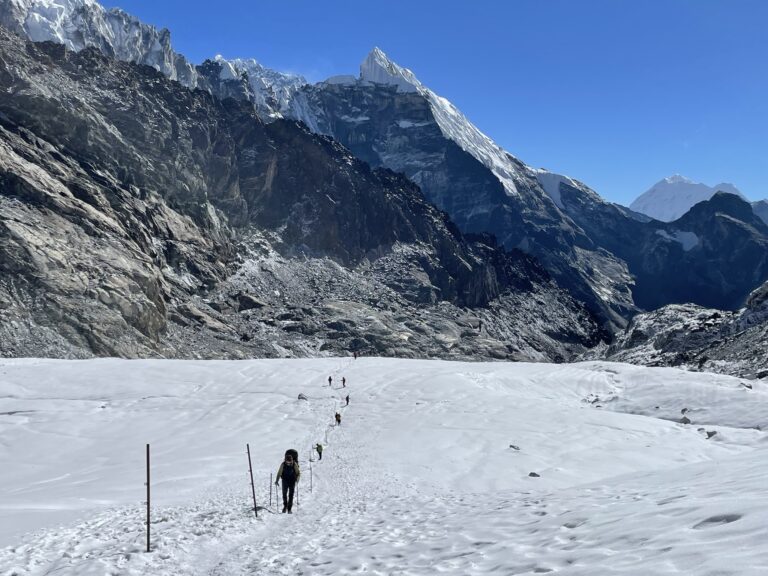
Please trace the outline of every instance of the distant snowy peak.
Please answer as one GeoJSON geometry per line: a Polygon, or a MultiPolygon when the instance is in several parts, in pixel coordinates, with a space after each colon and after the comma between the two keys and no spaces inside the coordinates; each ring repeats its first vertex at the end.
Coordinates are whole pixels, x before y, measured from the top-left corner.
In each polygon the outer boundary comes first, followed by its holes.
{"type": "Polygon", "coordinates": [[[411,70],[402,67],[390,60],[383,51],[376,46],[361,64],[360,69],[360,80],[380,84],[396,86],[399,92],[416,92],[422,85],[411,70]]]}
{"type": "Polygon", "coordinates": [[[676,220],[682,216],[698,203],[708,200],[718,191],[728,192],[744,198],[740,191],[731,183],[722,183],[712,186],[696,182],[680,175],[673,175],[658,182],[640,196],[630,205],[630,209],[667,223],[676,220]]]}

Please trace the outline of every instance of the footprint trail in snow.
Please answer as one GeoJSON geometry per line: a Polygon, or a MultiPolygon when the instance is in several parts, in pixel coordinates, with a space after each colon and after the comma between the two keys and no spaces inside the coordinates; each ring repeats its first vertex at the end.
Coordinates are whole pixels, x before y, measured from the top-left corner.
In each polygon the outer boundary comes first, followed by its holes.
{"type": "Polygon", "coordinates": [[[722,574],[767,574],[768,500],[763,486],[768,464],[768,386],[756,381],[750,391],[734,378],[604,363],[566,365],[435,362],[367,358],[233,362],[94,361],[90,362],[6,361],[0,389],[0,420],[0,462],[14,464],[13,473],[0,478],[0,521],[0,575],[86,574],[223,575],[252,574],[722,574]],[[259,504],[267,506],[268,480],[288,446],[301,453],[300,505],[291,516],[264,510],[254,519],[244,449],[251,442],[259,504]],[[143,553],[142,441],[151,441],[157,464],[153,472],[153,552],[143,553]],[[326,445],[322,461],[312,461],[312,493],[309,489],[309,448],[318,441],[326,445]],[[682,407],[691,417],[692,425],[677,423],[682,407]],[[329,426],[337,409],[342,409],[342,426],[329,426]],[[351,393],[350,408],[341,408],[345,393],[351,393]],[[35,453],[51,455],[42,465],[35,453]],[[343,374],[349,388],[336,386],[343,374]]]}

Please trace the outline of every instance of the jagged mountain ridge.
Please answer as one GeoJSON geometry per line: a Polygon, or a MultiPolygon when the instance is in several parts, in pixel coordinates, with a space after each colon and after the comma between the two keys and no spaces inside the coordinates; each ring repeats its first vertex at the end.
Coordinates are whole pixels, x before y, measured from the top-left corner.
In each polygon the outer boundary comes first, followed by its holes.
{"type": "Polygon", "coordinates": [[[217,85],[230,80],[239,81],[241,74],[246,73],[249,86],[248,98],[264,117],[280,117],[280,110],[285,107],[291,92],[306,82],[301,76],[281,73],[264,67],[254,60],[227,60],[219,56],[213,59],[221,65],[219,76],[214,79],[200,73],[197,67],[172,48],[170,31],[166,29],[159,30],[118,8],[106,9],[95,0],[0,0],[0,25],[33,41],[54,41],[77,51],[87,47],[95,47],[107,55],[120,60],[151,66],[170,78],[190,88],[200,88],[225,96],[217,92],[217,85]]]}
{"type": "Polygon", "coordinates": [[[302,87],[293,97],[287,115],[306,123],[313,131],[332,136],[373,166],[384,166],[405,174],[420,186],[427,198],[449,213],[463,231],[493,233],[507,248],[519,248],[536,256],[560,283],[593,308],[609,326],[619,326],[635,310],[630,291],[632,280],[623,263],[597,246],[558,206],[551,189],[541,183],[549,175],[562,181],[569,178],[530,168],[506,152],[484,135],[451,104],[422,85],[411,72],[388,60],[381,50],[375,49],[362,64],[360,78],[343,78],[302,87]]]}
{"type": "Polygon", "coordinates": [[[739,198],[732,202],[719,200],[672,223],[658,222],[606,201],[584,184],[568,177],[528,167],[482,137],[456,109],[421,85],[412,73],[388,61],[382,51],[374,50],[361,67],[361,76],[304,87],[296,94],[294,116],[302,116],[315,131],[331,135],[374,166],[385,165],[403,173],[419,184],[429,199],[452,215],[462,229],[491,231],[504,243],[518,246],[536,255],[561,284],[588,304],[613,302],[612,311],[632,315],[633,303],[646,310],[667,304],[692,301],[702,305],[733,309],[740,307],[751,290],[768,277],[765,249],[768,232],[739,198]],[[500,172],[501,156],[514,168],[500,172]]]}
{"type": "MultiPolygon", "coordinates": [[[[588,302],[609,327],[622,326],[634,310],[629,289],[630,276],[617,259],[595,247],[575,226],[560,214],[529,169],[500,148],[476,128],[449,102],[420,85],[420,91],[428,95],[443,129],[469,154],[479,158],[482,164],[492,172],[489,185],[502,193],[492,207],[494,224],[488,225],[487,218],[477,217],[478,225],[465,221],[460,212],[450,214],[466,232],[492,232],[509,249],[518,247],[540,258],[550,272],[579,298],[588,302]],[[514,200],[508,201],[503,198],[511,194],[514,200]]],[[[0,0],[1,21],[13,30],[34,39],[62,42],[76,50],[88,45],[125,60],[150,65],[187,86],[205,89],[220,97],[232,97],[250,101],[264,119],[272,119],[283,115],[303,121],[314,129],[317,123],[311,120],[312,110],[302,110],[304,80],[298,77],[278,73],[245,61],[229,61],[218,57],[195,68],[171,49],[168,30],[158,31],[119,10],[106,11],[94,0],[0,0]],[[110,32],[111,28],[126,28],[134,30],[133,34],[116,36],[110,32]],[[120,45],[125,41],[132,47],[128,51],[120,45]]],[[[418,82],[412,74],[390,62],[381,51],[373,50],[370,71],[391,68],[408,81],[418,82]]],[[[447,194],[430,194],[430,184],[417,178],[416,182],[441,209],[448,206],[440,201],[447,194]]],[[[376,163],[401,172],[402,167],[395,163],[380,162],[376,163]]]]}
{"type": "Polygon", "coordinates": [[[756,217],[749,204],[737,196],[720,192],[709,200],[698,204],[680,219],[667,223],[655,220],[641,221],[621,210],[619,206],[595,202],[585,195],[583,188],[562,183],[560,187],[562,201],[566,210],[597,244],[626,262],[634,277],[633,295],[638,305],[647,310],[652,310],[670,303],[693,302],[703,306],[735,310],[740,308],[752,290],[768,278],[768,228],[762,220],[756,217]]]}
{"type": "MultiPolygon", "coordinates": [[[[606,202],[584,184],[564,176],[530,168],[500,148],[471,124],[452,104],[424,87],[412,72],[390,61],[383,52],[375,48],[362,65],[360,77],[340,77],[312,86],[290,79],[275,90],[274,79],[282,76],[257,65],[251,67],[217,58],[196,68],[198,85],[220,96],[251,101],[262,117],[269,119],[283,115],[304,121],[313,131],[332,136],[373,166],[384,166],[403,173],[420,186],[429,199],[448,212],[465,232],[493,232],[507,248],[520,248],[540,259],[557,281],[590,306],[610,328],[621,327],[639,306],[647,309],[668,303],[688,301],[731,308],[738,306],[755,285],[742,271],[739,285],[718,281],[702,292],[698,276],[675,273],[682,260],[675,245],[681,246],[686,264],[703,265],[699,257],[704,251],[687,249],[691,231],[672,227],[670,231],[657,225],[637,227],[642,218],[627,209],[606,202]],[[674,289],[665,286],[672,279],[674,289]]],[[[710,262],[727,263],[730,254],[705,241],[700,244],[709,247],[710,262]]],[[[55,0],[12,0],[16,4],[50,3],[55,0]]],[[[759,256],[746,267],[762,270],[759,256]]],[[[66,0],[75,5],[86,0],[66,0]]]]}
{"type": "Polygon", "coordinates": [[[501,251],[490,238],[467,238],[406,179],[387,170],[373,170],[331,139],[314,135],[292,121],[277,120],[265,125],[249,104],[188,89],[148,67],[119,62],[90,47],[75,53],[54,43],[32,44],[0,28],[0,333],[2,355],[227,357],[323,354],[354,349],[384,355],[505,358],[563,359],[596,343],[601,334],[587,311],[554,285],[544,270],[526,255],[501,251]]]}

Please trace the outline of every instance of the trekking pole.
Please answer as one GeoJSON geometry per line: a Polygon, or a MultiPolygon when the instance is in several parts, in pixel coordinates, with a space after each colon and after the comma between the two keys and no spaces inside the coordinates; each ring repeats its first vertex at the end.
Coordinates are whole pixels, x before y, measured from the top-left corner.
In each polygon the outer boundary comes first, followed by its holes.
{"type": "Polygon", "coordinates": [[[255,490],[252,468],[250,451],[249,444],[247,444],[247,449],[249,468],[250,478],[253,498],[254,510],[256,518],[258,518],[258,511],[256,503],[255,490]]]}
{"type": "Polygon", "coordinates": [[[146,527],[147,531],[147,544],[146,551],[150,553],[150,444],[146,444],[146,479],[147,509],[146,527]]]}
{"type": "Polygon", "coordinates": [[[271,472],[270,475],[270,480],[269,484],[270,498],[269,502],[270,508],[272,505],[272,493],[273,481],[272,483],[273,478],[273,474],[271,472]]]}

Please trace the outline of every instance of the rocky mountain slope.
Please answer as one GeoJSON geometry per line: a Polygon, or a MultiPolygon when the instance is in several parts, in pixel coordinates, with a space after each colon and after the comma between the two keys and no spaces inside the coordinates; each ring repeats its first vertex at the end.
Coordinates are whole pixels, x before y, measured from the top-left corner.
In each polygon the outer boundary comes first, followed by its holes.
{"type": "MultiPolygon", "coordinates": [[[[51,39],[77,49],[87,44],[122,59],[147,64],[191,87],[199,87],[221,98],[230,97],[251,103],[265,121],[286,117],[302,121],[315,133],[331,136],[373,167],[385,167],[403,174],[418,185],[429,200],[448,213],[464,233],[492,233],[506,249],[519,249],[536,257],[559,284],[588,306],[608,330],[619,330],[636,311],[679,302],[734,309],[765,278],[737,268],[762,270],[761,256],[751,249],[740,254],[755,257],[732,261],[729,241],[721,247],[712,238],[679,226],[666,227],[633,210],[606,202],[587,186],[568,177],[526,166],[478,130],[454,105],[419,82],[414,73],[389,60],[381,50],[375,48],[362,63],[359,77],[342,75],[314,85],[306,84],[303,78],[272,71],[251,60],[227,60],[219,56],[195,68],[171,49],[168,31],[158,31],[119,10],[104,10],[93,0],[0,0],[1,19],[11,28],[34,39],[51,39]],[[722,277],[712,279],[698,271],[724,265],[722,277]],[[681,263],[693,272],[679,275],[681,263]],[[692,234],[702,241],[695,244],[692,234]]],[[[750,222],[736,223],[730,213],[734,229],[757,230],[750,222]]]]}
{"type": "MultiPolygon", "coordinates": [[[[609,329],[625,325],[625,319],[635,311],[630,290],[632,279],[621,261],[596,247],[568,218],[563,216],[537,179],[537,173],[513,158],[472,125],[452,104],[422,86],[412,73],[389,61],[381,50],[374,50],[363,65],[363,83],[373,89],[394,84],[395,92],[411,96],[419,117],[413,123],[407,115],[396,117],[397,126],[420,140],[404,147],[389,142],[389,134],[381,135],[375,147],[383,148],[381,157],[373,157],[345,138],[344,129],[330,130],[320,118],[327,113],[313,98],[314,90],[300,77],[272,71],[251,60],[232,60],[217,57],[195,67],[171,48],[169,31],[156,29],[118,9],[106,10],[94,0],[0,0],[0,24],[33,40],[52,40],[77,50],[89,45],[119,59],[148,65],[189,87],[202,88],[219,97],[233,97],[250,102],[264,120],[285,116],[305,122],[314,132],[331,136],[374,166],[383,166],[408,175],[439,208],[446,210],[463,231],[495,234],[506,249],[519,248],[538,257],[553,276],[576,297],[586,302],[609,329]],[[434,138],[434,130],[427,126],[425,138],[419,134],[423,112],[427,107],[440,129],[431,149],[428,141],[434,138]],[[417,164],[431,161],[434,165],[411,169],[417,164]]],[[[361,115],[346,107],[335,116],[338,125],[349,119],[353,126],[361,115]]],[[[319,84],[343,87],[347,80],[319,84]]],[[[367,135],[367,140],[376,141],[375,135],[367,135]]]]}
{"type": "Polygon", "coordinates": [[[560,284],[591,307],[610,326],[618,326],[638,308],[653,309],[670,303],[693,302],[700,305],[734,309],[740,307],[751,290],[768,278],[768,229],[739,197],[713,199],[673,223],[660,222],[603,200],[596,192],[572,178],[528,167],[501,149],[476,129],[454,106],[422,85],[411,72],[388,60],[378,48],[363,61],[359,78],[347,77],[298,89],[286,114],[301,119],[316,132],[331,135],[367,162],[401,172],[420,185],[427,197],[451,215],[463,230],[492,232],[508,247],[514,246],[536,255],[560,284]]]}
{"type": "Polygon", "coordinates": [[[767,224],[768,224],[768,200],[761,200],[752,203],[753,212],[767,224]]]}
{"type": "Polygon", "coordinates": [[[652,312],[641,314],[635,317],[625,331],[618,336],[615,342],[604,350],[593,350],[584,357],[591,358],[606,357],[612,360],[652,366],[676,366],[688,369],[722,373],[751,378],[768,378],[768,282],[751,293],[744,308],[736,312],[710,309],[690,304],[666,306],[652,312]]]}
{"type": "Polygon", "coordinates": [[[249,103],[215,98],[205,91],[192,91],[150,67],[119,62],[90,47],[74,53],[61,44],[29,42],[0,29],[0,354],[80,357],[94,355],[200,357],[280,356],[348,352],[446,357],[564,359],[595,344],[602,335],[590,313],[557,286],[537,263],[520,252],[504,252],[487,236],[466,237],[407,179],[388,170],[373,170],[335,142],[286,119],[264,124],[249,103]]]}
{"type": "Polygon", "coordinates": [[[419,185],[428,199],[450,214],[463,231],[493,233],[506,248],[518,248],[536,256],[559,283],[592,308],[608,326],[622,326],[635,309],[630,288],[633,281],[623,262],[597,246],[563,211],[557,200],[557,180],[564,177],[532,169],[509,154],[483,134],[453,105],[421,84],[412,72],[393,63],[378,49],[374,49],[362,63],[359,78],[345,77],[302,87],[293,97],[286,115],[302,121],[315,132],[331,136],[373,166],[383,166],[404,174],[419,185]]]}
{"type": "Polygon", "coordinates": [[[633,296],[637,304],[648,311],[672,303],[692,302],[704,306],[738,310],[753,289],[768,278],[768,228],[763,221],[755,216],[749,204],[733,194],[718,193],[708,201],[700,203],[678,220],[668,223],[652,220],[643,222],[624,212],[618,206],[592,201],[582,188],[561,184],[561,198],[567,212],[600,247],[622,259],[634,274],[633,296]]]}

